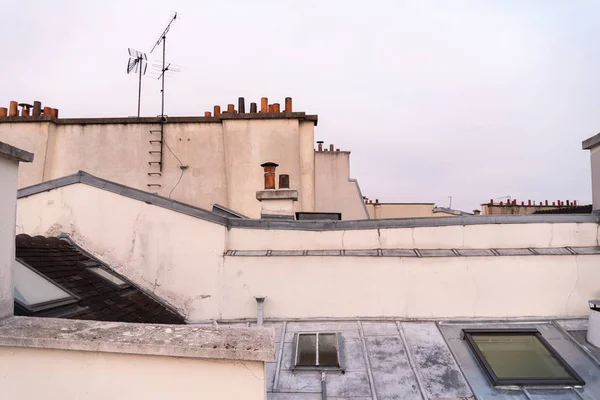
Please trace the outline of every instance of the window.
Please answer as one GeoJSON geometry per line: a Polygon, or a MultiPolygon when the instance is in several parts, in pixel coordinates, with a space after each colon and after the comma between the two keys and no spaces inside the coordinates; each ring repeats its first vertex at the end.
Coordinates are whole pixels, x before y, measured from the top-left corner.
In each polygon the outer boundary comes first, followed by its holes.
{"type": "Polygon", "coordinates": [[[336,333],[300,333],[297,335],[295,359],[295,366],[299,367],[340,368],[339,357],[339,352],[338,337],[336,333]]]}
{"type": "Polygon", "coordinates": [[[536,329],[497,330],[477,329],[463,330],[464,338],[481,366],[493,385],[583,385],[584,381],[577,374],[560,356],[549,344],[536,329]]]}
{"type": "Polygon", "coordinates": [[[88,267],[87,269],[115,285],[120,288],[125,288],[130,285],[125,281],[108,271],[100,267],[88,267]]]}
{"type": "Polygon", "coordinates": [[[56,284],[18,260],[15,260],[13,264],[14,276],[14,297],[17,304],[31,313],[39,311],[75,303],[78,299],[56,284]]]}

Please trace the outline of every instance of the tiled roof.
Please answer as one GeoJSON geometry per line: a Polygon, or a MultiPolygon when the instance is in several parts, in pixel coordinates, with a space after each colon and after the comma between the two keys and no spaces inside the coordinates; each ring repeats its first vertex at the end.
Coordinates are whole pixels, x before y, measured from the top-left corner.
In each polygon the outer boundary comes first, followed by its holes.
{"type": "MultiPolygon", "coordinates": [[[[184,318],[159,301],[145,293],[125,278],[109,269],[103,264],[80,249],[66,241],[57,238],[33,237],[26,235],[18,235],[16,239],[16,257],[35,270],[80,298],[77,311],[73,314],[69,314],[66,318],[77,319],[122,322],[179,324],[185,323],[184,318]],[[119,287],[89,270],[89,266],[103,268],[127,283],[126,287],[119,287]]],[[[15,314],[24,315],[23,310],[15,308],[15,314]]]]}

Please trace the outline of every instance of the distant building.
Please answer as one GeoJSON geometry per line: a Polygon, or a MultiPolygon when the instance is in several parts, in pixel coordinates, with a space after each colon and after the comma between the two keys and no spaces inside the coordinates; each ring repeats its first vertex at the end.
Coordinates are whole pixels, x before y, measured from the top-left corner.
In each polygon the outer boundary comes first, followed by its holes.
{"type": "Polygon", "coordinates": [[[482,214],[485,215],[524,215],[538,213],[545,211],[559,210],[571,207],[578,207],[576,199],[572,201],[568,200],[564,201],[559,200],[555,201],[549,201],[547,200],[536,203],[536,201],[529,200],[520,202],[515,199],[505,201],[495,202],[492,198],[490,202],[481,204],[482,214]]]}
{"type": "Polygon", "coordinates": [[[372,200],[366,200],[365,203],[370,219],[408,218],[431,217],[464,216],[473,214],[444,207],[439,207],[435,206],[435,203],[380,203],[377,199],[374,203],[372,200]]]}

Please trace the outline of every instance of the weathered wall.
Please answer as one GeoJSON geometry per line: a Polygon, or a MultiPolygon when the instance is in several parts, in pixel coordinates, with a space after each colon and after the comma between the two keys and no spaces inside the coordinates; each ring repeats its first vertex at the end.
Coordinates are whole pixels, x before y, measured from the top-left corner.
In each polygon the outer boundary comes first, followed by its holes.
{"type": "Polygon", "coordinates": [[[315,317],[432,317],[447,318],[465,316],[498,317],[584,314],[587,299],[600,297],[600,290],[596,282],[600,281],[599,255],[456,257],[354,257],[280,256],[274,257],[224,256],[225,250],[438,249],[459,249],[581,247],[598,245],[598,223],[551,223],[456,225],[452,226],[324,231],[227,228],[222,226],[82,184],[75,184],[19,199],[18,205],[17,231],[33,235],[55,235],[61,232],[69,233],[77,242],[123,274],[159,296],[185,314],[190,322],[217,319],[255,318],[256,312],[255,295],[267,295],[266,316],[292,318],[315,317]]]}
{"type": "Polygon", "coordinates": [[[3,392],[2,397],[8,399],[27,399],[68,400],[143,399],[150,400],[204,398],[211,399],[264,399],[265,393],[264,367],[262,362],[215,360],[76,351],[7,347],[0,347],[0,384],[3,392]]]}
{"type": "Polygon", "coordinates": [[[13,314],[13,281],[12,266],[15,254],[14,228],[15,224],[18,165],[17,161],[7,159],[0,155],[0,320],[13,314]]]}
{"type": "Polygon", "coordinates": [[[24,166],[20,172],[19,188],[68,175],[83,170],[96,176],[203,208],[209,209],[216,203],[255,218],[260,217],[260,205],[255,196],[256,191],[264,188],[261,164],[270,160],[280,164],[277,173],[289,174],[291,187],[299,190],[299,199],[295,206],[297,211],[314,211],[314,158],[313,154],[314,122],[295,119],[240,119],[189,123],[179,122],[166,124],[162,176],[148,175],[159,170],[157,165],[149,165],[148,161],[159,160],[158,155],[150,155],[149,151],[161,148],[158,144],[150,145],[149,139],[159,139],[159,134],[149,131],[159,129],[159,125],[147,123],[75,124],[56,124],[49,122],[0,123],[0,139],[37,154],[34,164],[24,166]],[[184,170],[180,168],[181,164],[189,167],[184,170]],[[155,183],[162,186],[147,186],[155,183]]]}
{"type": "Polygon", "coordinates": [[[363,199],[357,181],[350,178],[350,167],[349,160],[350,152],[343,151],[337,152],[320,152],[318,151],[314,153],[315,161],[315,209],[320,212],[341,212],[343,220],[356,220],[369,218],[365,208],[363,199]]]}
{"type": "Polygon", "coordinates": [[[227,284],[223,297],[222,318],[254,318],[256,305],[252,296],[266,296],[265,318],[354,317],[363,316],[376,317],[429,318],[545,316],[587,315],[588,310],[587,300],[600,296],[600,289],[596,283],[600,280],[599,255],[580,256],[444,257],[440,258],[370,257],[225,257],[224,273],[227,284]]]}
{"type": "Polygon", "coordinates": [[[456,215],[442,212],[433,213],[434,203],[370,203],[365,205],[371,219],[404,218],[433,217],[452,216],[456,215]]]}
{"type": "Polygon", "coordinates": [[[600,146],[597,146],[590,149],[591,167],[592,188],[593,206],[593,210],[600,210],[600,146]]]}
{"type": "Polygon", "coordinates": [[[219,317],[223,254],[225,246],[225,227],[82,184],[76,184],[19,200],[17,227],[18,232],[34,235],[55,236],[63,232],[71,235],[76,242],[149,291],[154,293],[176,308],[190,320],[219,317]]]}

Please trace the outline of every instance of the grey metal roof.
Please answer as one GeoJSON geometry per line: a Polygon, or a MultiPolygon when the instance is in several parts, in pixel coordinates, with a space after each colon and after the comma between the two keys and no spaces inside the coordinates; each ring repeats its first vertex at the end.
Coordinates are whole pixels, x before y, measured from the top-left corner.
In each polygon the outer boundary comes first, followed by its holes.
{"type": "Polygon", "coordinates": [[[321,376],[319,371],[303,371],[293,370],[293,353],[295,334],[302,332],[338,332],[341,337],[340,358],[344,373],[327,371],[325,379],[327,399],[346,400],[385,399],[420,400],[497,399],[515,400],[542,399],[550,400],[569,399],[600,399],[600,364],[589,356],[578,343],[571,339],[570,331],[581,338],[587,326],[585,319],[554,320],[550,319],[530,320],[521,319],[509,320],[415,321],[381,320],[350,320],[328,321],[300,320],[264,323],[275,328],[277,360],[266,363],[267,383],[267,400],[321,400],[321,376]],[[584,387],[528,387],[494,388],[489,382],[465,343],[461,338],[461,330],[467,328],[525,328],[537,328],[550,344],[585,381],[584,387]]]}
{"type": "Polygon", "coordinates": [[[34,158],[34,154],[18,148],[8,144],[0,141],[0,156],[2,156],[16,161],[27,162],[32,162],[34,158]]]}
{"type": "Polygon", "coordinates": [[[256,229],[300,230],[309,231],[348,230],[377,229],[451,226],[470,225],[505,224],[556,223],[600,223],[600,215],[583,215],[577,214],[555,215],[509,215],[438,217],[391,219],[374,219],[350,221],[321,221],[269,220],[230,218],[219,215],[203,209],[137,189],[96,177],[83,171],[78,173],[27,187],[18,190],[18,198],[23,198],[58,188],[78,183],[82,183],[151,204],[229,227],[256,229]]]}

